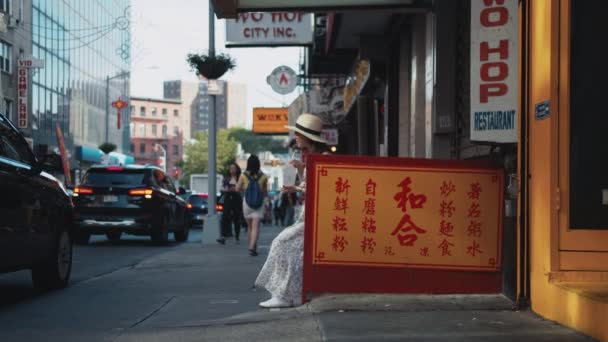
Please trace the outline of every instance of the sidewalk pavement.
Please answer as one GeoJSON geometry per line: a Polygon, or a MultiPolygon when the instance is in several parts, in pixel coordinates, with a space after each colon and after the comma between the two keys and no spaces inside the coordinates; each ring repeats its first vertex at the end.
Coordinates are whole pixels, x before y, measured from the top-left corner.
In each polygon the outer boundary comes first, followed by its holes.
{"type": "MultiPolygon", "coordinates": [[[[257,307],[255,303],[268,298],[264,291],[251,289],[252,279],[243,279],[239,292],[231,294],[247,307],[238,314],[218,310],[204,293],[184,293],[181,288],[167,289],[174,300],[154,312],[142,322],[121,333],[115,341],[124,341],[295,341],[452,341],[594,341],[588,337],[553,322],[542,319],[530,311],[514,311],[510,300],[501,295],[390,295],[374,294],[326,295],[315,298],[310,303],[294,308],[268,310],[257,307]],[[196,317],[216,317],[208,319],[201,319],[196,317]]],[[[136,266],[136,270],[158,270],[173,267],[172,272],[184,272],[183,277],[190,277],[193,269],[211,269],[214,278],[223,279],[235,272],[253,277],[264,261],[269,243],[279,230],[275,227],[265,226],[260,242],[260,255],[257,259],[245,256],[246,244],[221,246],[211,244],[202,246],[198,243],[190,243],[148,260],[136,266]],[[243,273],[242,262],[255,267],[253,271],[243,273]],[[205,257],[201,253],[201,249],[205,249],[205,257]]]]}

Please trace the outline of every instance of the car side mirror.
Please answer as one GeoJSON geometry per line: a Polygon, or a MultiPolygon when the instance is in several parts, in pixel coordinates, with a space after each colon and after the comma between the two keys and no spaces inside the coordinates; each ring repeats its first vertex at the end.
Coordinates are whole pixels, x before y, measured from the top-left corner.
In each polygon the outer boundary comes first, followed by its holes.
{"type": "Polygon", "coordinates": [[[63,164],[61,156],[57,154],[47,154],[40,162],[40,169],[43,171],[51,173],[58,172],[62,172],[63,170],[63,164]]]}
{"type": "Polygon", "coordinates": [[[180,194],[184,194],[186,193],[186,189],[183,187],[179,187],[177,191],[179,191],[176,193],[180,194]]]}

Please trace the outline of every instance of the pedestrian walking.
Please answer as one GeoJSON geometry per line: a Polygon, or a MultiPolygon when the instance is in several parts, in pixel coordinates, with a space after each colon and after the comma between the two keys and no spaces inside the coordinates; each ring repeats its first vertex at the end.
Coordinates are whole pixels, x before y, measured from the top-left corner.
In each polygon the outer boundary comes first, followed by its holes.
{"type": "MultiPolygon", "coordinates": [[[[271,294],[272,298],[259,304],[263,308],[287,307],[292,306],[300,302],[302,287],[302,280],[305,208],[302,208],[302,213],[293,225],[283,230],[272,242],[267,259],[255,282],[256,287],[264,288],[271,294]]],[[[297,186],[283,187],[282,191],[286,193],[305,192],[305,163],[306,155],[312,153],[325,153],[327,148],[326,142],[321,136],[322,122],[319,118],[311,114],[302,114],[298,119],[295,126],[287,126],[288,129],[295,132],[296,142],[302,150],[301,160],[291,160],[290,162],[298,171],[300,182],[297,186]]]]}
{"type": "Polygon", "coordinates": [[[221,244],[225,244],[226,237],[232,237],[232,230],[234,226],[235,243],[239,243],[240,239],[242,208],[242,195],[235,189],[241,174],[241,169],[236,163],[232,163],[229,167],[229,169],[223,180],[223,187],[224,197],[222,217],[221,221],[222,227],[222,237],[216,241],[221,244]]]}
{"type": "Polygon", "coordinates": [[[264,217],[264,201],[267,191],[267,177],[260,171],[260,160],[256,155],[252,155],[248,158],[246,171],[240,176],[236,187],[236,191],[244,193],[242,203],[244,216],[247,222],[248,244],[250,256],[257,256],[257,244],[259,233],[260,222],[264,217]]]}

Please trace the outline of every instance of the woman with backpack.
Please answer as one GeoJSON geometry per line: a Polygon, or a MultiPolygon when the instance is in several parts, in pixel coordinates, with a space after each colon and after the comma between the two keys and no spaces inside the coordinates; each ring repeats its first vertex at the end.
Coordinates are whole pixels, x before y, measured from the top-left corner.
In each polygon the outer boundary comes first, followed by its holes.
{"type": "MultiPolygon", "coordinates": [[[[288,307],[300,302],[302,289],[302,282],[305,209],[303,206],[301,213],[294,224],[284,229],[272,242],[267,259],[255,282],[256,287],[264,288],[272,295],[271,299],[260,303],[261,307],[267,308],[288,307]]],[[[302,150],[302,160],[291,160],[290,163],[297,169],[300,182],[298,186],[283,187],[282,191],[289,194],[300,193],[305,193],[305,160],[307,154],[316,153],[323,153],[327,151],[326,141],[320,136],[323,125],[322,121],[316,116],[304,113],[298,118],[295,126],[287,126],[288,129],[294,131],[297,144],[302,150]]]]}
{"type": "Polygon", "coordinates": [[[260,222],[264,216],[264,201],[267,191],[267,177],[260,171],[260,160],[256,155],[252,155],[248,158],[246,171],[242,173],[236,186],[237,192],[244,192],[243,199],[243,210],[244,216],[247,222],[247,229],[249,245],[249,254],[252,256],[257,256],[257,243],[259,235],[259,230],[260,222]]]}

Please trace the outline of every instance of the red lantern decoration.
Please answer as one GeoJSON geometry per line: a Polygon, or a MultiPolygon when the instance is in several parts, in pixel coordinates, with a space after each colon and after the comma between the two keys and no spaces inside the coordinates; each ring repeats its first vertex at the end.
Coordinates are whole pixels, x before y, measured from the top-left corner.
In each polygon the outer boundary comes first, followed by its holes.
{"type": "Polygon", "coordinates": [[[112,107],[116,108],[117,110],[117,129],[121,129],[121,111],[122,109],[127,107],[128,106],[128,102],[121,100],[123,99],[119,97],[118,100],[112,102],[112,107]]]}

